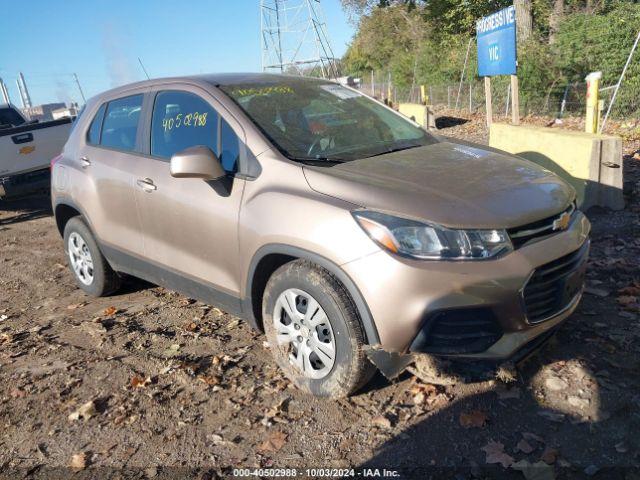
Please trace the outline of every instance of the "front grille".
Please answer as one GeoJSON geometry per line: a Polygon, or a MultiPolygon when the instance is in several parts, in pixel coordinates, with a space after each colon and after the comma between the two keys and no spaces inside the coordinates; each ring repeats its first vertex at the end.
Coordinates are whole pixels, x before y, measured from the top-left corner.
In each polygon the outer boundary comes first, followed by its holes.
{"type": "Polygon", "coordinates": [[[431,314],[427,319],[411,347],[411,351],[423,353],[448,354],[479,353],[486,350],[502,337],[502,330],[496,322],[494,315],[490,309],[483,309],[470,308],[466,309],[446,310],[431,314]]]}
{"type": "Polygon", "coordinates": [[[571,222],[572,222],[577,211],[575,204],[573,203],[568,208],[556,215],[519,227],[514,228],[507,230],[515,249],[517,249],[534,239],[544,237],[552,234],[556,232],[554,225],[557,220],[567,212],[571,217],[571,222]]]}
{"type": "Polygon", "coordinates": [[[589,247],[588,240],[581,248],[565,256],[555,260],[536,269],[527,283],[522,293],[525,311],[529,323],[539,323],[560,313],[569,306],[582,289],[589,247]]]}

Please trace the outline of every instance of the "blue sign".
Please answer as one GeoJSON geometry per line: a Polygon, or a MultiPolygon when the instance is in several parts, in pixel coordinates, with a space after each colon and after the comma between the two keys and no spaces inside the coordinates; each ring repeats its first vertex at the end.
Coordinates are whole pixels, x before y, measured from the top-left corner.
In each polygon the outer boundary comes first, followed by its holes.
{"type": "Polygon", "coordinates": [[[501,75],[515,75],[517,66],[515,6],[511,6],[479,20],[476,25],[478,50],[478,72],[480,77],[487,77],[501,75]]]}

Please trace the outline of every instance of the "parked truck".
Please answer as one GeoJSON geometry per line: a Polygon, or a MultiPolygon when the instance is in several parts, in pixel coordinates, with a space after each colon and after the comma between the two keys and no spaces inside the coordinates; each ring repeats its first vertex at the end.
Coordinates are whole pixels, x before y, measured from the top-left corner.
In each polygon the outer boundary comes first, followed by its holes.
{"type": "Polygon", "coordinates": [[[71,130],[72,118],[66,118],[45,122],[29,121],[23,116],[19,109],[10,104],[0,104],[0,199],[18,196],[48,189],[50,184],[50,173],[49,168],[51,159],[61,152],[71,130]]]}

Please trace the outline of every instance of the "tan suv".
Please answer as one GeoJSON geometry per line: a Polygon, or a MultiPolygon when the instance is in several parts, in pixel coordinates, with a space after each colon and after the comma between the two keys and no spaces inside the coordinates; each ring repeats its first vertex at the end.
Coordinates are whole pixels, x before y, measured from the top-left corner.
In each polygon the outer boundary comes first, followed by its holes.
{"type": "Polygon", "coordinates": [[[572,313],[580,300],[589,245],[589,221],[575,206],[574,190],[553,174],[520,158],[490,148],[432,135],[398,113],[352,89],[322,80],[262,74],[229,74],[146,81],[112,90],[89,100],[60,157],[53,161],[52,182],[53,207],[70,266],[80,288],[94,296],[108,295],[117,290],[123,272],[219,306],[265,331],[278,364],[297,386],[316,395],[338,397],[355,392],[375,371],[366,354],[381,368],[397,358],[431,355],[498,360],[507,359],[529,349],[572,313]]]}

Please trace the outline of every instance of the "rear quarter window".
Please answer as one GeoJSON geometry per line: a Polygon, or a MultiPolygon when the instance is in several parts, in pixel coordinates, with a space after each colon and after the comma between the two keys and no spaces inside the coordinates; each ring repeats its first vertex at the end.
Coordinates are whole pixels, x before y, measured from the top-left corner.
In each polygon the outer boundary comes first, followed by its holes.
{"type": "MultiPolygon", "coordinates": [[[[99,145],[100,141],[100,134],[105,111],[106,109],[106,104],[103,104],[99,109],[95,115],[93,119],[87,132],[87,143],[94,145],[99,145]]],[[[78,123],[79,119],[75,122],[78,123]]]]}
{"type": "Polygon", "coordinates": [[[100,145],[111,148],[127,151],[133,151],[135,148],[138,128],[143,99],[143,95],[139,94],[111,101],[107,105],[106,111],[101,132],[100,145]]]}

